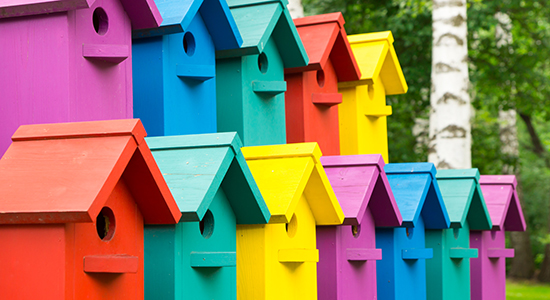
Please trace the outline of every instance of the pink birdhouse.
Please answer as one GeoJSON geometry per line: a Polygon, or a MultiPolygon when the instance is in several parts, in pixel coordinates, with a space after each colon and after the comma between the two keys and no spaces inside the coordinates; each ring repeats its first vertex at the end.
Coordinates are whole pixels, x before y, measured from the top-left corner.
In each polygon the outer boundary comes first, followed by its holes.
{"type": "Polygon", "coordinates": [[[517,182],[514,175],[482,175],[480,178],[481,189],[493,224],[492,230],[488,231],[471,231],[470,236],[470,244],[471,248],[477,248],[479,254],[478,258],[471,259],[471,300],[502,300],[506,299],[505,287],[506,281],[505,258],[514,256],[514,249],[505,249],[505,231],[525,231],[526,225],[516,189],[517,182]]]}
{"type": "Polygon", "coordinates": [[[343,225],[333,226],[317,226],[317,244],[319,251],[318,276],[318,296],[320,300],[334,300],[377,299],[376,261],[382,258],[382,249],[376,249],[375,240],[375,226],[401,226],[402,218],[392,192],[384,170],[384,162],[381,154],[374,155],[328,156],[321,157],[321,161],[331,184],[343,210],[345,217],[343,225]]]}
{"type": "Polygon", "coordinates": [[[132,29],[158,27],[162,20],[153,0],[13,0],[0,2],[0,86],[2,101],[0,113],[0,156],[4,153],[10,144],[10,137],[20,125],[28,124],[101,120],[131,118],[133,114],[132,107],[132,77],[131,54],[132,29]]]}

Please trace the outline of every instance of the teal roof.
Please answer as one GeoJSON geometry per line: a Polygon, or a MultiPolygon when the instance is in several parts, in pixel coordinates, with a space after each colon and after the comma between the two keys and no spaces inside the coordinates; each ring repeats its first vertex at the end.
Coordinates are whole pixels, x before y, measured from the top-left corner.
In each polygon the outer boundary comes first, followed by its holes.
{"type": "Polygon", "coordinates": [[[208,209],[218,189],[222,188],[235,214],[238,224],[258,224],[267,223],[270,218],[270,213],[256,184],[240,149],[242,144],[236,132],[226,133],[157,137],[145,138],[182,214],[181,221],[200,221],[208,209]]]}
{"type": "Polygon", "coordinates": [[[480,175],[478,169],[454,169],[452,170],[438,170],[436,177],[447,209],[448,214],[451,220],[451,227],[462,227],[467,220],[471,230],[490,230],[492,227],[492,223],[481,189],[479,182],[480,175]]]}

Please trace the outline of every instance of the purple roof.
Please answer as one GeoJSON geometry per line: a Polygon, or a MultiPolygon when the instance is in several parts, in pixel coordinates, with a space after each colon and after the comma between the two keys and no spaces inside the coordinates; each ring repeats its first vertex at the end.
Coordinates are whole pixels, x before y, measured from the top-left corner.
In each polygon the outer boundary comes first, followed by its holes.
{"type": "Polygon", "coordinates": [[[400,226],[402,222],[402,218],[387,179],[384,169],[384,162],[381,155],[376,154],[372,155],[327,156],[321,157],[321,161],[331,184],[341,206],[345,216],[344,225],[360,225],[367,207],[371,210],[376,226],[390,226],[395,227],[400,226]]]}
{"type": "MultiPolygon", "coordinates": [[[[5,0],[0,2],[0,19],[12,17],[25,16],[67,11],[79,9],[88,8],[92,6],[95,0],[5,0]]],[[[156,6],[154,0],[120,0],[120,1],[132,23],[132,30],[157,27],[162,23],[162,18],[156,6]]]]}
{"type": "Polygon", "coordinates": [[[517,182],[514,175],[482,175],[480,178],[480,183],[483,194],[493,225],[493,229],[511,231],[525,231],[526,225],[516,189],[517,182]]]}

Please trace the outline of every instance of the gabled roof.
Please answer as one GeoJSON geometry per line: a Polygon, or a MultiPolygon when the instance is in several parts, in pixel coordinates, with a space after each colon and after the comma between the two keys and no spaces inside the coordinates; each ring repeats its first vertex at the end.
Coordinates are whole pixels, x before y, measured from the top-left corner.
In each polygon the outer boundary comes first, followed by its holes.
{"type": "Polygon", "coordinates": [[[450,224],[449,216],[438,185],[438,181],[435,178],[436,170],[433,163],[390,163],[385,166],[385,170],[391,187],[403,218],[403,226],[408,227],[415,227],[420,216],[422,216],[426,229],[440,229],[449,228],[450,224]]]}
{"type": "Polygon", "coordinates": [[[156,0],[155,2],[163,19],[162,24],[157,29],[156,27],[133,31],[133,38],[139,38],[156,36],[170,34],[174,33],[185,32],[196,15],[200,13],[213,40],[216,50],[222,50],[239,48],[243,42],[234,19],[225,0],[156,0]]]}
{"type": "Polygon", "coordinates": [[[516,189],[517,183],[515,175],[481,175],[479,180],[483,194],[491,219],[493,226],[493,230],[522,231],[526,231],[526,225],[521,206],[516,189]]]}
{"type": "Polygon", "coordinates": [[[451,222],[451,227],[463,227],[467,219],[471,230],[489,230],[493,227],[479,182],[480,175],[478,169],[453,169],[451,170],[439,170],[436,175],[451,222]]]}
{"type": "Polygon", "coordinates": [[[220,51],[216,52],[216,58],[238,57],[248,55],[253,55],[262,53],[270,37],[273,37],[283,61],[284,68],[300,67],[308,65],[308,56],[287,8],[288,0],[227,0],[228,3],[241,35],[243,39],[243,43],[240,49],[220,51]]]}
{"type": "Polygon", "coordinates": [[[368,84],[372,84],[375,78],[380,77],[384,84],[386,95],[402,94],[407,92],[408,87],[395,51],[393,44],[394,40],[390,31],[383,32],[360,34],[348,36],[348,39],[360,69],[361,73],[361,80],[354,82],[344,82],[339,84],[339,87],[347,87],[368,84]]]}
{"type": "MultiPolygon", "coordinates": [[[[0,1],[0,19],[4,18],[42,14],[46,14],[86,8],[90,8],[96,0],[10,0],[10,1],[0,1]]],[[[157,27],[161,24],[162,18],[155,4],[154,0],[119,0],[131,21],[133,29],[139,29],[157,27]]]]}
{"type": "Polygon", "coordinates": [[[180,217],[177,206],[144,140],[146,133],[140,121],[136,120],[122,120],[21,126],[12,137],[13,142],[0,161],[0,224],[62,223],[73,222],[92,222],[98,215],[118,181],[122,178],[132,194],[144,218],[145,224],[176,224],[180,217]]]}
{"type": "Polygon", "coordinates": [[[344,225],[360,225],[365,212],[368,206],[372,213],[376,226],[388,226],[395,227],[400,226],[402,222],[402,218],[384,170],[384,162],[381,155],[377,154],[373,155],[324,156],[321,159],[326,173],[341,206],[345,216],[344,225]]]}
{"type": "Polygon", "coordinates": [[[296,144],[289,144],[266,146],[243,147],[242,151],[271,213],[270,223],[289,223],[302,195],[305,194],[317,225],[340,225],[344,219],[344,215],[319,159],[322,155],[318,143],[298,143],[296,144]]]}
{"type": "Polygon", "coordinates": [[[298,32],[307,52],[307,54],[310,60],[308,65],[304,67],[285,69],[285,73],[300,73],[305,71],[318,70],[324,69],[329,59],[332,61],[337,75],[338,81],[355,81],[360,80],[361,74],[347,38],[347,35],[344,26],[345,22],[341,12],[325,14],[294,19],[298,32]]]}
{"type": "Polygon", "coordinates": [[[177,203],[182,214],[182,221],[198,221],[202,220],[219,188],[222,188],[235,214],[238,224],[254,224],[267,223],[270,217],[269,211],[252,176],[240,149],[242,145],[237,133],[226,133],[157,137],[146,139],[165,179],[177,203]]]}

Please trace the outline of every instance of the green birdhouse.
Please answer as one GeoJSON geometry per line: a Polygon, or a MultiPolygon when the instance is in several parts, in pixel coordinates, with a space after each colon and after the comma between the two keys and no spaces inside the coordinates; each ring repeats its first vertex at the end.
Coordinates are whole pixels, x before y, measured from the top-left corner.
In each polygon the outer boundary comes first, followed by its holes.
{"type": "Polygon", "coordinates": [[[238,49],[216,51],[217,126],[218,132],[237,131],[245,146],[281,144],[286,144],[285,109],[284,94],[286,90],[286,83],[284,79],[284,68],[290,68],[307,66],[308,62],[307,54],[287,8],[288,0],[228,0],[228,4],[243,40],[243,45],[238,49]]]}
{"type": "Polygon", "coordinates": [[[426,230],[426,248],[433,248],[433,258],[426,261],[427,295],[427,300],[470,300],[470,258],[478,258],[478,249],[470,249],[470,230],[489,230],[493,227],[479,183],[480,175],[478,169],[465,169],[463,170],[438,170],[436,177],[451,223],[451,228],[440,230],[426,230]]]}

